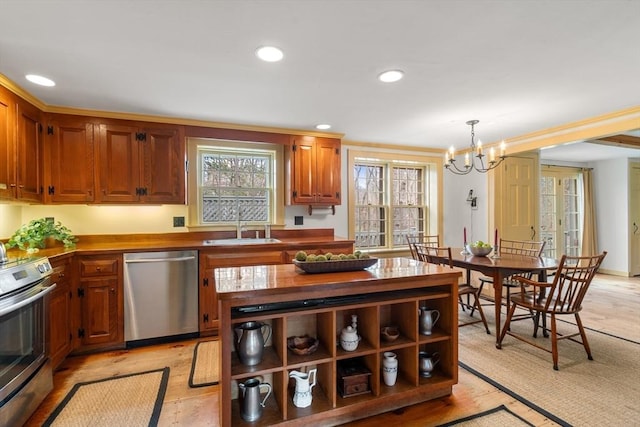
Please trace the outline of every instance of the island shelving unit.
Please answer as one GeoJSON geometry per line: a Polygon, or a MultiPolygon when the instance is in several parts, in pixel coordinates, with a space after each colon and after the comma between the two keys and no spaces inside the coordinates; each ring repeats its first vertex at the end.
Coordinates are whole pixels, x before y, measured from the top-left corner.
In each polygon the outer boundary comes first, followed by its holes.
{"type": "Polygon", "coordinates": [[[461,272],[405,258],[379,259],[374,266],[360,271],[308,274],[289,264],[218,268],[214,272],[220,305],[221,367],[221,400],[220,421],[222,426],[313,425],[335,425],[449,395],[458,380],[457,288],[461,272]],[[250,367],[242,364],[234,351],[234,327],[246,321],[259,321],[270,325],[273,333],[266,343],[261,363],[250,367]],[[249,423],[241,419],[236,385],[252,378],[257,378],[272,385],[273,391],[259,420],[249,423]],[[288,378],[292,370],[306,371],[317,368],[317,384],[313,389],[312,405],[306,408],[293,406],[293,383],[288,378]],[[365,385],[345,397],[341,393],[345,378],[340,373],[344,364],[361,367],[368,374],[365,385]],[[287,349],[287,337],[305,335],[316,337],[320,342],[318,350],[307,356],[296,355],[287,349]],[[394,386],[386,386],[382,379],[382,356],[385,351],[395,351],[399,361],[398,380],[394,386]],[[339,344],[340,331],[349,324],[354,313],[358,320],[359,345],[355,351],[344,351],[339,344]],[[431,336],[419,334],[419,307],[439,310],[441,315],[431,336]],[[441,360],[430,378],[421,377],[419,370],[419,351],[438,352],[441,360]],[[393,342],[382,341],[379,328],[389,325],[399,326],[401,336],[393,342]]]}

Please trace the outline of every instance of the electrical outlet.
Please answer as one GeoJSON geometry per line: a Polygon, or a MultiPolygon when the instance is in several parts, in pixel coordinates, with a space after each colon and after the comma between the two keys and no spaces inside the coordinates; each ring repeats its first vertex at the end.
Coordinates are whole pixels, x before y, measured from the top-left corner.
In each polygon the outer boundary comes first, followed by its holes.
{"type": "Polygon", "coordinates": [[[184,216],[181,216],[177,217],[173,217],[173,226],[176,227],[184,227],[185,225],[185,218],[184,216]]]}
{"type": "Polygon", "coordinates": [[[297,225],[303,225],[303,216],[294,216],[294,224],[297,225]]]}

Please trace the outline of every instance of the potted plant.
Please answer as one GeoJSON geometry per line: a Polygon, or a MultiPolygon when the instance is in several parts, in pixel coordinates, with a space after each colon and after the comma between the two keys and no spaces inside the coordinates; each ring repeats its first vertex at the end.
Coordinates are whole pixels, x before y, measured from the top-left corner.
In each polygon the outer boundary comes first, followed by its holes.
{"type": "Polygon", "coordinates": [[[57,223],[49,219],[41,218],[32,220],[27,224],[23,225],[11,236],[6,245],[8,248],[17,247],[30,253],[38,252],[40,248],[45,248],[47,240],[51,239],[62,242],[65,248],[71,247],[75,246],[77,239],[68,228],[64,226],[58,221],[57,223]]]}

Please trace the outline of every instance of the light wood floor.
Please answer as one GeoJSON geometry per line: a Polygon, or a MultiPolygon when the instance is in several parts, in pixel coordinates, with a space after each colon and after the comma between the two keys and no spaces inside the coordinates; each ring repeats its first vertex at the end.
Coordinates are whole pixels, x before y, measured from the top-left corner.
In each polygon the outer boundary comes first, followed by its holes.
{"type": "MultiPolygon", "coordinates": [[[[168,366],[171,373],[159,424],[161,426],[218,426],[219,386],[188,388],[188,381],[195,340],[177,343],[83,356],[68,357],[54,376],[54,390],[28,422],[27,426],[40,426],[75,383],[148,370],[168,366]]],[[[504,393],[460,368],[459,381],[451,396],[407,408],[400,414],[392,412],[350,423],[350,426],[370,426],[374,425],[399,426],[431,426],[457,419],[499,406],[504,405],[536,426],[551,426],[556,424],[504,393]]],[[[581,316],[586,327],[609,333],[640,342],[640,278],[630,279],[612,276],[598,275],[587,295],[581,316]]]]}

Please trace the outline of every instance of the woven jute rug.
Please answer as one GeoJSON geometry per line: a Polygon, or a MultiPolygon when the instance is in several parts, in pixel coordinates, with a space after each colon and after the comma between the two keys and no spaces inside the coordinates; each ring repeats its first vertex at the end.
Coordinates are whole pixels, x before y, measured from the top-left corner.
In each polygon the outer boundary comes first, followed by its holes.
{"type": "Polygon", "coordinates": [[[123,426],[156,426],[159,418],[169,377],[169,367],[162,369],[126,375],[94,381],[75,384],[72,389],[45,422],[43,426],[59,426],[63,427],[78,426],[104,427],[123,426]]]}
{"type": "Polygon", "coordinates": [[[452,426],[461,427],[533,427],[535,425],[530,423],[511,411],[506,406],[502,405],[501,406],[470,416],[444,424],[439,425],[438,427],[448,427],[452,426]]]}
{"type": "MultiPolygon", "coordinates": [[[[640,343],[588,329],[586,333],[594,360],[589,361],[582,345],[564,339],[558,343],[559,359],[559,371],[554,371],[551,354],[507,335],[500,350],[495,348],[495,334],[487,335],[480,323],[459,328],[459,356],[460,366],[483,378],[498,388],[561,425],[589,426],[636,425],[640,422],[640,362],[640,343]]],[[[532,339],[533,323],[530,319],[512,323],[512,330],[532,339]]],[[[574,323],[560,321],[557,328],[566,334],[578,330],[574,323]]],[[[544,338],[539,331],[537,342],[550,348],[550,338],[544,338]]],[[[494,322],[493,310],[486,309],[485,313],[491,326],[494,322]]],[[[572,320],[573,316],[564,318],[572,320]]]]}
{"type": "Polygon", "coordinates": [[[218,384],[220,377],[220,343],[217,339],[210,341],[202,341],[197,343],[195,347],[194,352],[189,380],[189,386],[193,388],[213,385],[218,384]]]}

